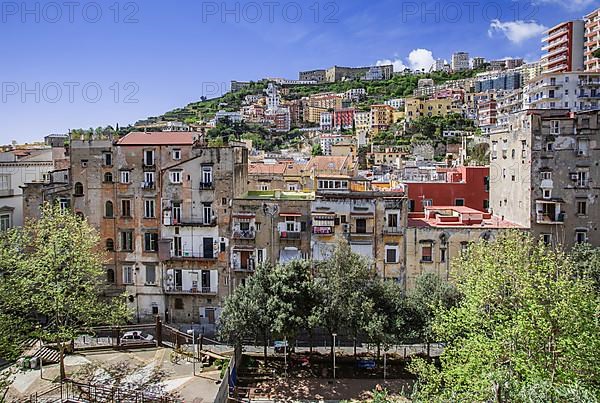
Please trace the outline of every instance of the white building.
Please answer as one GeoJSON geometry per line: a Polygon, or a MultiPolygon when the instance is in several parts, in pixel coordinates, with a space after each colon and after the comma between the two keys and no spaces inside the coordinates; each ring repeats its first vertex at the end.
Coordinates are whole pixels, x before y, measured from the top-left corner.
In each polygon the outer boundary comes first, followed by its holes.
{"type": "Polygon", "coordinates": [[[392,99],[385,101],[385,104],[393,107],[394,109],[399,110],[403,109],[405,104],[405,100],[402,98],[395,98],[397,99],[392,99]]]}
{"type": "Polygon", "coordinates": [[[574,112],[596,109],[600,109],[600,73],[574,72],[543,74],[539,76],[526,85],[523,90],[523,109],[568,109],[574,112]]]}
{"type": "Polygon", "coordinates": [[[333,118],[333,113],[329,112],[322,112],[320,115],[320,129],[324,131],[328,131],[332,130],[333,118]]]}
{"type": "Polygon", "coordinates": [[[0,153],[0,231],[13,227],[20,226],[24,224],[23,209],[23,192],[21,187],[27,183],[42,182],[49,182],[49,172],[53,170],[52,148],[43,148],[45,149],[27,150],[16,150],[0,153]]]}
{"type": "Polygon", "coordinates": [[[233,123],[239,123],[242,121],[242,117],[241,113],[237,112],[228,112],[221,110],[215,114],[214,124],[222,120],[228,119],[233,123]]]}
{"type": "Polygon", "coordinates": [[[470,64],[469,55],[467,52],[457,52],[453,54],[452,53],[451,67],[453,71],[460,71],[469,69],[470,64]]]}

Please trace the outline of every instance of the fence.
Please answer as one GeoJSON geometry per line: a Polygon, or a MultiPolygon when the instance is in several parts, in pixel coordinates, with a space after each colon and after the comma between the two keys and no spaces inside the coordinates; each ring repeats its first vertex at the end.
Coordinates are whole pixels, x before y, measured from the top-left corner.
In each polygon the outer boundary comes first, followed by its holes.
{"type": "Polygon", "coordinates": [[[230,360],[223,379],[220,385],[218,392],[214,401],[216,403],[224,403],[229,401],[232,395],[237,383],[237,375],[242,356],[241,348],[236,347],[233,355],[230,360]]]}
{"type": "Polygon", "coordinates": [[[144,402],[151,403],[177,403],[181,401],[167,396],[144,391],[131,390],[120,388],[113,388],[82,383],[70,380],[66,380],[59,384],[45,391],[30,396],[29,401],[31,403],[70,402],[68,401],[103,403],[113,402],[132,403],[144,402]]]}

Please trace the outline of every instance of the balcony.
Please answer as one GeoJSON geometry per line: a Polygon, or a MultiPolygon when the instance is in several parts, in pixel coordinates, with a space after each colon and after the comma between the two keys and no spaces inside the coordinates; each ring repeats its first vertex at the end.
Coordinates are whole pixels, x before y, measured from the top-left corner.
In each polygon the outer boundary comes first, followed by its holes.
{"type": "Polygon", "coordinates": [[[212,227],[217,226],[217,217],[212,217],[211,221],[208,222],[201,218],[190,218],[184,217],[179,219],[175,218],[165,217],[163,219],[163,225],[168,226],[193,226],[208,227],[212,227]]]}
{"type": "Polygon", "coordinates": [[[313,226],[312,229],[312,233],[316,235],[332,235],[335,233],[334,226],[313,226]]]}
{"type": "Polygon", "coordinates": [[[297,240],[301,238],[301,224],[297,222],[284,222],[278,224],[278,231],[281,239],[293,240],[297,240]]]}
{"type": "Polygon", "coordinates": [[[216,260],[217,256],[212,251],[201,251],[184,249],[177,251],[171,251],[170,256],[172,260],[216,260]]]}
{"type": "Polygon", "coordinates": [[[539,211],[536,215],[536,223],[541,224],[563,224],[565,219],[565,213],[561,212],[555,215],[548,214],[544,213],[539,213],[539,211]]]}
{"type": "Polygon", "coordinates": [[[383,233],[386,234],[393,234],[402,235],[404,232],[404,228],[397,226],[393,227],[384,227],[383,229],[383,233]]]}
{"type": "Polygon", "coordinates": [[[234,229],[232,235],[233,239],[240,239],[251,240],[255,239],[256,235],[256,233],[254,229],[243,230],[239,229],[234,229]]]}
{"type": "Polygon", "coordinates": [[[403,200],[401,199],[390,199],[388,200],[384,200],[384,208],[387,210],[398,210],[402,209],[402,204],[403,200]]]}
{"type": "Polygon", "coordinates": [[[241,272],[254,272],[255,270],[255,263],[254,258],[248,258],[243,261],[243,262],[239,260],[234,260],[232,264],[232,267],[234,271],[241,272]]]}
{"type": "Polygon", "coordinates": [[[212,182],[200,182],[199,185],[199,190],[214,190],[214,183],[212,182]]]}
{"type": "Polygon", "coordinates": [[[141,188],[145,190],[151,190],[155,188],[155,186],[154,182],[141,182],[141,188]]]}
{"type": "Polygon", "coordinates": [[[217,286],[199,287],[189,287],[184,288],[183,286],[171,285],[164,285],[164,290],[165,294],[178,294],[201,295],[215,295],[218,293],[217,286]]]}

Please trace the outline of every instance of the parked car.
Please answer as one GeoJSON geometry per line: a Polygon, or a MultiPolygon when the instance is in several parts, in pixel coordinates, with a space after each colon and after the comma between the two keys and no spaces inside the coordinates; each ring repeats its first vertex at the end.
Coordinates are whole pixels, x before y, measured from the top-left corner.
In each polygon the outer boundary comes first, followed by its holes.
{"type": "Polygon", "coordinates": [[[121,344],[133,344],[142,343],[153,342],[154,338],[153,336],[144,332],[140,331],[129,331],[124,333],[124,334],[121,338],[121,344]]]}

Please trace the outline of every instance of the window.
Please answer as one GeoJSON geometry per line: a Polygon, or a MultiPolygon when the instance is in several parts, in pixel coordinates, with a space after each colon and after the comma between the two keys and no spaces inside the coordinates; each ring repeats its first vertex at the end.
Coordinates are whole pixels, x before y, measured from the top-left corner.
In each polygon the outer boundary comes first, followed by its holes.
{"type": "Polygon", "coordinates": [[[206,186],[212,185],[213,180],[212,173],[212,167],[210,166],[203,166],[202,169],[202,183],[206,186]]]}
{"type": "Polygon", "coordinates": [[[264,249],[257,249],[257,262],[259,265],[263,263],[264,261],[264,249]]]}
{"type": "Polygon", "coordinates": [[[0,231],[5,231],[11,228],[11,215],[9,214],[1,214],[0,217],[0,231]]]}
{"type": "Polygon", "coordinates": [[[483,202],[483,208],[484,210],[488,210],[489,208],[489,201],[488,199],[484,199],[483,202]]]}
{"type": "Polygon", "coordinates": [[[173,160],[180,160],[181,158],[181,150],[179,149],[173,149],[172,152],[172,156],[173,160]]]}
{"type": "Polygon", "coordinates": [[[556,135],[560,134],[560,121],[556,120],[552,120],[550,123],[550,133],[556,135]]]}
{"type": "Polygon", "coordinates": [[[145,269],[146,269],[145,278],[145,284],[153,285],[156,284],[156,269],[155,265],[150,264],[146,264],[145,269]]]}
{"type": "Polygon", "coordinates": [[[493,141],[492,144],[492,148],[491,157],[492,159],[496,159],[497,157],[497,145],[498,145],[497,141],[493,141]]]}
{"type": "Polygon", "coordinates": [[[432,245],[430,244],[426,244],[428,245],[423,245],[421,248],[421,261],[424,262],[432,262],[432,245]]]}
{"type": "Polygon", "coordinates": [[[587,230],[583,229],[579,229],[575,231],[575,239],[576,243],[581,244],[586,243],[587,241],[587,230]]]}
{"type": "Polygon", "coordinates": [[[153,166],[154,164],[154,150],[145,150],[144,153],[144,165],[147,166],[153,166]]]}
{"type": "Polygon", "coordinates": [[[386,245],[385,250],[385,263],[398,263],[398,247],[396,246],[390,246],[386,245]]]}
{"type": "Polygon", "coordinates": [[[387,216],[387,226],[393,228],[394,228],[398,227],[399,223],[398,214],[396,213],[389,213],[387,216]]]}
{"type": "Polygon", "coordinates": [[[125,199],[123,200],[121,200],[121,216],[124,217],[131,217],[131,200],[125,199]]]}
{"type": "Polygon", "coordinates": [[[120,232],[121,238],[121,250],[124,251],[133,251],[133,231],[129,230],[128,230],[120,232]]]}
{"type": "Polygon", "coordinates": [[[203,223],[206,224],[211,224],[213,216],[212,207],[210,203],[207,203],[203,204],[203,223]]]}
{"type": "Polygon", "coordinates": [[[527,156],[527,142],[524,140],[522,140],[521,143],[521,158],[526,158],[527,156]]]}
{"type": "Polygon", "coordinates": [[[577,174],[577,186],[580,187],[587,187],[588,185],[588,178],[587,171],[578,171],[577,174]]]}
{"type": "Polygon", "coordinates": [[[263,191],[268,191],[269,189],[269,185],[267,184],[260,184],[260,190],[263,191]]]}
{"type": "Polygon", "coordinates": [[[123,266],[123,284],[132,284],[134,283],[133,278],[133,267],[131,266],[123,266]]]}
{"type": "Polygon", "coordinates": [[[174,308],[178,310],[180,310],[184,309],[184,303],[182,298],[175,298],[174,308]]]}
{"type": "Polygon", "coordinates": [[[172,209],[173,223],[176,224],[180,223],[181,221],[181,202],[174,202],[173,205],[172,209]]]}
{"type": "Polygon", "coordinates": [[[546,151],[550,152],[553,151],[554,147],[554,143],[552,142],[548,142],[546,145],[546,151]]]}
{"type": "Polygon", "coordinates": [[[366,219],[356,219],[356,233],[367,233],[367,226],[366,219]]]}
{"type": "Polygon", "coordinates": [[[580,156],[586,156],[588,155],[589,145],[589,140],[587,139],[578,139],[577,142],[577,155],[580,156]]]}
{"type": "Polygon", "coordinates": [[[144,172],[144,187],[146,188],[150,188],[154,186],[155,178],[155,173],[153,172],[144,172]]]}
{"type": "Polygon", "coordinates": [[[446,263],[446,255],[447,251],[446,248],[440,248],[440,262],[444,263],[445,261],[446,263]]]}
{"type": "Polygon", "coordinates": [[[154,252],[158,250],[158,233],[150,232],[146,232],[148,233],[144,233],[144,251],[154,252]]]}
{"type": "Polygon", "coordinates": [[[432,206],[433,205],[432,200],[433,199],[424,199],[422,202],[424,207],[432,206]]]}
{"type": "Polygon", "coordinates": [[[464,206],[464,199],[455,199],[455,206],[464,206]]]}
{"type": "Polygon", "coordinates": [[[170,174],[170,179],[171,183],[176,184],[180,184],[182,183],[181,178],[181,171],[171,171],[170,174]]]}
{"type": "Polygon", "coordinates": [[[587,215],[587,200],[577,200],[577,215],[581,215],[583,216],[587,215]]]}
{"type": "Polygon", "coordinates": [[[112,154],[107,152],[103,154],[103,162],[105,166],[112,166],[112,154]]]}
{"type": "Polygon", "coordinates": [[[109,237],[106,241],[106,250],[109,251],[114,251],[114,240],[110,238],[109,237]]]}
{"type": "Polygon", "coordinates": [[[65,198],[61,198],[60,200],[59,198],[59,204],[61,211],[65,211],[65,210],[69,209],[70,205],[70,200],[65,198]]]}
{"type": "Polygon", "coordinates": [[[550,189],[543,189],[543,198],[546,199],[550,199],[552,196],[552,190],[550,189]]]}
{"type": "Polygon", "coordinates": [[[121,171],[120,176],[120,182],[123,184],[129,184],[130,182],[130,172],[128,171],[121,171]]]}
{"type": "Polygon", "coordinates": [[[74,195],[77,196],[83,196],[84,192],[83,184],[79,182],[76,182],[74,186],[74,195]]]}
{"type": "Polygon", "coordinates": [[[542,234],[542,239],[544,244],[547,245],[551,245],[552,243],[552,234],[546,233],[544,234],[542,234]]]}
{"type": "Polygon", "coordinates": [[[544,171],[540,173],[540,175],[542,180],[551,180],[552,178],[552,172],[550,171],[544,171]]]}
{"type": "Polygon", "coordinates": [[[155,200],[153,199],[146,199],[144,202],[144,218],[155,218],[155,200]]]}
{"type": "Polygon", "coordinates": [[[108,268],[106,272],[107,283],[111,284],[115,283],[115,273],[113,269],[112,268],[108,268]]]}
{"type": "Polygon", "coordinates": [[[108,183],[112,183],[113,181],[113,176],[111,172],[106,172],[104,175],[104,182],[108,183]]]}
{"type": "Polygon", "coordinates": [[[256,221],[255,226],[257,232],[260,231],[261,227],[261,223],[257,222],[256,221]]]}
{"type": "Polygon", "coordinates": [[[114,210],[112,201],[106,201],[105,204],[105,217],[110,218],[114,217],[114,210]]]}

